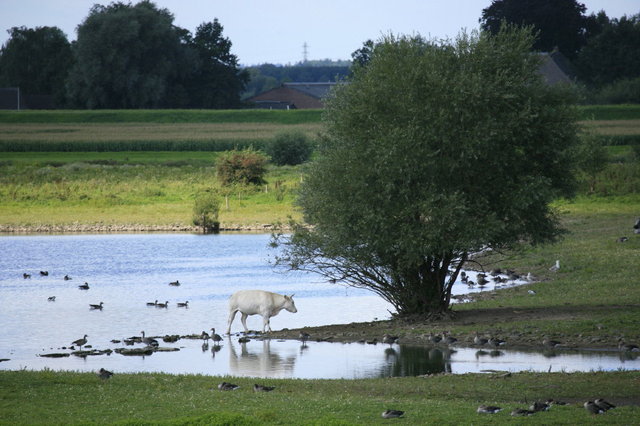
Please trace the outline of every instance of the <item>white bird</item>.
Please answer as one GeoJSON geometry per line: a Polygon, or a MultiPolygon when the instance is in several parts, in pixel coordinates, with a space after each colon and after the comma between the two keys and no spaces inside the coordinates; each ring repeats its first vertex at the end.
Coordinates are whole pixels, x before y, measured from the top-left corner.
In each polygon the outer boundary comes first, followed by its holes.
{"type": "Polygon", "coordinates": [[[555,264],[548,269],[553,272],[557,272],[560,268],[560,261],[558,260],[556,260],[555,264]]]}

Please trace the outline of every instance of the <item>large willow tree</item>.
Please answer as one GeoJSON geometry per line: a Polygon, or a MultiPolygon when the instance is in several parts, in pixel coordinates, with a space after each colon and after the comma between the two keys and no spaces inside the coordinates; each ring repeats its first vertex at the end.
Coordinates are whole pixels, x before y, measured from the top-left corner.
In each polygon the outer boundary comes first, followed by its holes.
{"type": "Polygon", "coordinates": [[[570,150],[577,141],[575,109],[568,89],[546,86],[538,72],[539,57],[529,52],[534,39],[530,29],[506,28],[495,35],[484,33],[461,34],[455,41],[434,42],[418,37],[387,36],[377,43],[367,64],[356,67],[349,84],[340,85],[328,102],[325,115],[326,133],[318,154],[302,184],[298,201],[306,223],[297,225],[291,235],[278,235],[274,241],[284,249],[277,263],[291,269],[313,271],[334,282],[372,290],[391,303],[400,315],[441,313],[449,309],[452,286],[462,266],[471,254],[487,249],[510,249],[524,243],[536,244],[551,241],[562,231],[549,204],[556,197],[573,193],[570,150]]]}

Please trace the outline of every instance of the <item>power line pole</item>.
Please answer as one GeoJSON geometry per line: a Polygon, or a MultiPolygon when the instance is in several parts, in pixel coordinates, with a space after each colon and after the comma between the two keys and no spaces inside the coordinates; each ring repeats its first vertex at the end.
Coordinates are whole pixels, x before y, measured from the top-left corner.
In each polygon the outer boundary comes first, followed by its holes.
{"type": "Polygon", "coordinates": [[[303,45],[303,63],[306,63],[308,59],[308,45],[306,41],[305,41],[303,45]]]}

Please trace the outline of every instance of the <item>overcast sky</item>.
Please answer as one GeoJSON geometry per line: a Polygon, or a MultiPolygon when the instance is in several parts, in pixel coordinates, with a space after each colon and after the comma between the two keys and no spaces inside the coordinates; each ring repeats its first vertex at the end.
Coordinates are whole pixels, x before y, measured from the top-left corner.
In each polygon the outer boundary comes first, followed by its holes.
{"type": "MultiPolygon", "coordinates": [[[[173,23],[194,33],[198,24],[218,18],[224,29],[224,36],[232,40],[232,53],[237,55],[241,64],[252,65],[264,63],[284,64],[300,62],[303,58],[303,44],[307,44],[307,59],[346,59],[368,39],[376,40],[389,32],[396,34],[418,34],[431,38],[454,38],[463,28],[469,31],[477,28],[482,9],[490,5],[492,0],[286,0],[154,0],[155,4],[172,12],[175,19],[173,23]]],[[[0,0],[0,43],[4,44],[8,38],[7,30],[15,26],[34,28],[38,26],[56,26],[63,30],[70,41],[76,39],[75,29],[87,16],[93,3],[108,5],[112,1],[92,0],[0,0]]],[[[580,0],[587,6],[587,14],[604,10],[611,19],[640,13],[640,0],[580,0]]]]}

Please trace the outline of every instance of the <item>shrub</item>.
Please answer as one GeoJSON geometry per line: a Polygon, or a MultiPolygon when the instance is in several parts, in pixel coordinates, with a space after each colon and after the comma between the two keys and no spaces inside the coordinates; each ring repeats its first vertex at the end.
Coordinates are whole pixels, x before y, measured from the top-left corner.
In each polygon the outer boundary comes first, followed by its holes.
{"type": "Polygon", "coordinates": [[[263,177],[266,172],[267,157],[260,153],[251,149],[247,149],[240,151],[230,151],[219,156],[216,163],[216,172],[221,184],[225,186],[235,184],[260,184],[264,183],[263,177]]]}
{"type": "Polygon", "coordinates": [[[196,195],[193,212],[193,224],[202,228],[203,233],[216,232],[219,230],[219,223],[218,219],[221,202],[221,198],[215,190],[206,190],[196,195]]]}
{"type": "Polygon", "coordinates": [[[314,147],[305,134],[301,132],[284,132],[276,135],[266,146],[267,154],[270,156],[273,163],[279,165],[297,165],[309,160],[314,147]]]}
{"type": "Polygon", "coordinates": [[[577,164],[579,172],[583,175],[588,183],[589,189],[589,193],[593,193],[595,190],[597,175],[606,167],[608,156],[603,139],[592,134],[588,134],[581,137],[580,143],[577,147],[577,164]]]}

